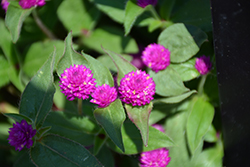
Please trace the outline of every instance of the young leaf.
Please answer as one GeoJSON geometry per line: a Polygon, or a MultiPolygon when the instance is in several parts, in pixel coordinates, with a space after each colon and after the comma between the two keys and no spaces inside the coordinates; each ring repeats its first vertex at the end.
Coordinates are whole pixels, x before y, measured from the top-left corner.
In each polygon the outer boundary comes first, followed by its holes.
{"type": "Polygon", "coordinates": [[[15,43],[16,43],[19,37],[21,30],[23,22],[26,18],[26,17],[30,15],[30,14],[34,8],[26,9],[20,8],[22,7],[18,5],[18,2],[16,2],[10,1],[6,15],[5,20],[6,25],[10,31],[12,37],[12,41],[15,43]]]}
{"type": "Polygon", "coordinates": [[[196,90],[191,90],[193,91],[190,91],[180,95],[166,98],[159,98],[153,101],[153,103],[165,103],[169,104],[178,103],[190,96],[194,93],[198,93],[197,92],[196,90]]]}
{"type": "Polygon", "coordinates": [[[184,24],[180,23],[176,24],[175,24],[167,28],[162,32],[158,38],[158,43],[163,45],[164,47],[168,48],[171,52],[171,62],[178,63],[183,62],[189,59],[196,54],[199,50],[199,48],[195,42],[193,38],[190,34],[186,28],[184,24]]]}
{"type": "Polygon", "coordinates": [[[132,0],[129,0],[126,5],[125,12],[124,29],[125,27],[125,36],[128,35],[132,27],[138,16],[140,16],[142,13],[150,8],[152,8],[152,5],[148,5],[147,7],[143,8],[134,3],[132,0]]]}
{"type": "Polygon", "coordinates": [[[97,85],[101,85],[106,84],[110,85],[112,88],[114,85],[114,83],[113,78],[109,70],[100,62],[94,58],[88,55],[83,52],[82,51],[82,55],[85,57],[89,64],[90,68],[92,71],[94,75],[93,76],[96,80],[97,81],[97,85]]]}
{"type": "Polygon", "coordinates": [[[43,137],[41,141],[36,143],[35,147],[30,149],[30,157],[33,163],[37,166],[73,166],[71,167],[77,166],[96,167],[100,167],[102,166],[100,162],[86,149],[80,144],[76,142],[66,138],[51,134],[44,137],[43,137]]]}
{"type": "Polygon", "coordinates": [[[146,147],[148,146],[149,130],[148,131],[149,123],[149,116],[153,107],[153,103],[152,102],[149,104],[147,104],[143,106],[133,106],[126,104],[125,105],[126,111],[130,120],[135,124],[140,131],[143,142],[146,147]]]}
{"type": "Polygon", "coordinates": [[[187,121],[187,127],[186,125],[187,131],[187,135],[188,143],[191,153],[194,154],[199,144],[204,136],[208,130],[210,125],[211,125],[214,115],[214,109],[212,105],[205,101],[201,98],[198,98],[194,103],[192,107],[188,118],[187,121]]]}
{"type": "Polygon", "coordinates": [[[57,65],[57,72],[59,76],[62,74],[65,69],[70,67],[71,66],[75,64],[79,64],[84,65],[88,67],[88,63],[86,59],[80,54],[75,51],[72,46],[72,32],[70,32],[66,38],[65,41],[65,47],[63,56],[62,56],[57,65]]]}
{"type": "Polygon", "coordinates": [[[156,73],[151,70],[149,73],[150,75],[153,79],[156,85],[156,93],[162,96],[175,96],[180,95],[185,92],[189,91],[189,89],[185,87],[179,75],[173,68],[169,67],[168,67],[164,70],[160,71],[156,73]]]}
{"type": "Polygon", "coordinates": [[[5,85],[9,83],[9,77],[8,73],[10,65],[9,64],[7,60],[1,55],[0,56],[0,65],[1,63],[0,70],[0,79],[1,77],[0,84],[0,88],[5,85]]]}
{"type": "Polygon", "coordinates": [[[126,117],[124,109],[120,100],[118,99],[115,100],[115,101],[111,103],[108,107],[103,108],[99,108],[94,111],[94,115],[99,124],[103,127],[106,132],[113,142],[124,152],[124,147],[122,139],[121,130],[122,125],[126,117]]]}
{"type": "Polygon", "coordinates": [[[54,80],[53,73],[54,62],[55,50],[50,56],[43,66],[31,80],[27,85],[23,93],[21,98],[20,109],[20,114],[24,115],[30,118],[33,122],[36,127],[40,127],[43,123],[52,106],[53,102],[53,96],[55,92],[54,80]]]}
{"type": "Polygon", "coordinates": [[[166,147],[170,147],[174,146],[174,142],[168,136],[162,132],[150,126],[149,127],[149,134],[148,147],[145,147],[141,138],[140,132],[139,131],[137,127],[129,120],[125,121],[122,127],[122,135],[125,151],[126,152],[122,153],[118,147],[113,144],[114,143],[108,140],[107,145],[113,150],[119,153],[125,154],[137,154],[141,152],[154,150],[160,148],[166,147]]]}
{"type": "Polygon", "coordinates": [[[115,53],[109,50],[105,49],[103,49],[111,58],[115,65],[116,65],[118,72],[117,81],[118,85],[120,85],[120,81],[124,76],[126,74],[132,71],[136,71],[138,69],[130,63],[124,58],[118,54],[115,53]]]}
{"type": "Polygon", "coordinates": [[[195,67],[195,64],[196,58],[193,58],[185,62],[178,64],[170,64],[169,68],[170,67],[172,67],[180,76],[183,82],[184,81],[188,81],[198,77],[200,74],[195,67]]]}
{"type": "Polygon", "coordinates": [[[32,123],[34,122],[29,118],[21,114],[6,113],[4,114],[7,118],[8,117],[16,121],[17,122],[21,122],[22,119],[23,121],[23,119],[27,121],[27,122],[31,124],[32,123]]]}

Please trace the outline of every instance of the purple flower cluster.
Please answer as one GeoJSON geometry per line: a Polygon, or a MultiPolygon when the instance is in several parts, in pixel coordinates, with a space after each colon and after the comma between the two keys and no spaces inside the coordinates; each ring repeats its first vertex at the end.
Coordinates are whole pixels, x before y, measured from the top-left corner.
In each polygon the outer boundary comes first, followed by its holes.
{"type": "Polygon", "coordinates": [[[93,99],[89,101],[96,104],[98,104],[98,107],[102,108],[106,107],[111,103],[116,100],[117,96],[117,92],[115,87],[110,87],[109,85],[105,84],[101,86],[98,86],[92,95],[93,99]]]}
{"type": "Polygon", "coordinates": [[[2,7],[5,11],[6,13],[7,11],[7,7],[8,9],[9,4],[8,0],[2,0],[1,3],[2,7]]]}
{"type": "Polygon", "coordinates": [[[74,65],[69,68],[65,69],[63,74],[62,72],[59,83],[61,83],[60,88],[65,95],[66,95],[68,100],[74,100],[75,98],[84,99],[82,100],[89,98],[89,96],[95,89],[95,84],[96,86],[95,80],[93,77],[92,71],[88,68],[82,65],[74,65]]]}
{"type": "Polygon", "coordinates": [[[145,64],[150,68],[152,68],[153,71],[158,72],[159,70],[163,70],[167,68],[169,66],[170,62],[170,51],[163,46],[159,44],[155,44],[155,43],[147,46],[143,52],[142,59],[145,64]]]}
{"type": "Polygon", "coordinates": [[[28,9],[32,7],[41,6],[45,5],[46,1],[45,3],[45,0],[20,0],[19,3],[20,6],[24,9],[28,9]]]}
{"type": "Polygon", "coordinates": [[[8,137],[9,143],[9,144],[15,147],[15,149],[20,151],[24,148],[25,144],[27,148],[29,148],[33,145],[33,141],[32,139],[34,135],[35,137],[36,131],[35,129],[33,130],[32,126],[28,124],[25,120],[22,120],[21,123],[16,122],[16,124],[13,124],[13,128],[10,128],[9,135],[9,139],[8,137]]]}
{"type": "Polygon", "coordinates": [[[139,106],[146,105],[144,104],[150,103],[151,100],[153,100],[153,96],[155,93],[155,84],[152,78],[151,79],[148,73],[147,75],[144,71],[138,70],[137,71],[133,71],[125,75],[124,78],[121,79],[120,85],[118,89],[119,90],[120,98],[124,103],[131,104],[134,106],[138,105],[139,106]]]}
{"type": "Polygon", "coordinates": [[[157,4],[158,0],[137,0],[137,5],[143,8],[144,8],[148,5],[152,5],[155,6],[157,4]]]}
{"type": "Polygon", "coordinates": [[[207,57],[203,55],[204,56],[200,56],[202,57],[196,59],[195,67],[201,75],[205,75],[211,70],[212,66],[212,64],[210,60],[210,57],[207,57]]]}

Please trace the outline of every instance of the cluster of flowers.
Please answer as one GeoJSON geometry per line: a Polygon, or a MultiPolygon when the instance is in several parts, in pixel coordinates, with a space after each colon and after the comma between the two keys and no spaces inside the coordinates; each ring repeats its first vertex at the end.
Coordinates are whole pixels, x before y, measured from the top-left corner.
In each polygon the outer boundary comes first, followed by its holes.
{"type": "MultiPolygon", "coordinates": [[[[32,7],[41,6],[42,6],[46,4],[45,0],[20,0],[19,3],[20,6],[24,9],[28,9],[32,7]]],[[[2,7],[6,12],[9,5],[9,1],[7,0],[2,0],[1,3],[2,7]]]]}

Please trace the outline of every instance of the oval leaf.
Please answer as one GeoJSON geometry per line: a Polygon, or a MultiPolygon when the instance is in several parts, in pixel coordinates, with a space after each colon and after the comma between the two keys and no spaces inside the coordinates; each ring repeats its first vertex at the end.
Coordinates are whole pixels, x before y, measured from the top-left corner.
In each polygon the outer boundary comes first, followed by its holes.
{"type": "Polygon", "coordinates": [[[152,71],[149,72],[150,75],[153,79],[156,85],[156,93],[162,96],[173,96],[180,95],[185,92],[189,91],[189,89],[185,87],[178,73],[170,67],[167,67],[165,70],[161,71],[160,71],[156,73],[152,71]]]}
{"type": "MultiPolygon", "coordinates": [[[[149,127],[149,134],[148,147],[145,147],[141,138],[141,137],[140,133],[137,127],[129,120],[128,120],[126,121],[125,121],[122,127],[122,134],[125,150],[126,151],[122,154],[137,154],[141,152],[149,151],[154,150],[160,148],[166,147],[170,147],[174,146],[172,139],[170,139],[167,135],[160,131],[150,126],[149,127]]],[[[122,153],[119,148],[114,145],[113,142],[109,141],[108,140],[107,145],[115,151],[119,153],[122,153]]]]}
{"type": "Polygon", "coordinates": [[[187,135],[188,143],[191,153],[194,154],[197,148],[203,137],[207,132],[212,122],[214,115],[214,109],[212,105],[205,101],[201,98],[198,98],[193,105],[190,112],[189,116],[187,120],[187,127],[186,125],[187,131],[187,135]]]}
{"type": "Polygon", "coordinates": [[[44,137],[43,137],[41,141],[36,143],[35,147],[30,149],[30,157],[33,163],[37,166],[69,166],[73,167],[78,166],[78,167],[82,166],[89,167],[100,167],[102,166],[100,162],[86,149],[80,144],[76,142],[66,138],[55,135],[48,135],[44,137]]]}
{"type": "Polygon", "coordinates": [[[193,38],[190,34],[186,28],[184,24],[180,23],[176,24],[175,24],[167,28],[162,32],[158,38],[158,43],[163,45],[164,47],[168,48],[171,52],[171,62],[173,62],[178,63],[183,62],[189,59],[196,54],[199,50],[199,48],[195,42],[193,38]]]}
{"type": "Polygon", "coordinates": [[[21,6],[16,2],[10,1],[6,15],[5,20],[6,25],[10,31],[12,39],[13,42],[16,43],[19,37],[21,30],[23,22],[26,18],[26,17],[30,15],[30,14],[34,8],[26,9],[21,8],[21,6]]]}
{"type": "Polygon", "coordinates": [[[153,103],[151,101],[150,103],[143,106],[133,106],[126,104],[125,105],[126,110],[129,118],[137,127],[140,130],[141,136],[143,140],[145,146],[147,147],[148,143],[148,139],[149,135],[148,129],[149,125],[149,116],[153,107],[153,103]]]}
{"type": "Polygon", "coordinates": [[[53,98],[55,91],[53,72],[54,64],[55,50],[50,56],[43,66],[31,80],[27,85],[23,93],[21,98],[20,109],[19,113],[28,117],[33,120],[34,125],[37,127],[41,126],[44,120],[51,109],[53,102],[53,98]]]}
{"type": "Polygon", "coordinates": [[[28,123],[32,124],[33,122],[31,119],[21,114],[7,113],[3,114],[7,117],[8,117],[12,119],[17,122],[21,122],[23,119],[27,121],[28,123]]]}
{"type": "Polygon", "coordinates": [[[79,64],[84,65],[88,67],[88,63],[86,59],[80,54],[75,51],[72,46],[72,32],[70,32],[66,38],[65,41],[65,46],[64,53],[57,65],[57,72],[59,76],[62,74],[65,69],[70,67],[71,66],[75,64],[79,64]]]}
{"type": "Polygon", "coordinates": [[[121,133],[121,128],[124,121],[126,117],[124,109],[120,100],[118,99],[115,100],[115,101],[111,103],[108,107],[103,108],[99,108],[94,111],[94,115],[96,119],[104,129],[105,131],[111,139],[123,152],[125,151],[124,148],[121,133]]]}

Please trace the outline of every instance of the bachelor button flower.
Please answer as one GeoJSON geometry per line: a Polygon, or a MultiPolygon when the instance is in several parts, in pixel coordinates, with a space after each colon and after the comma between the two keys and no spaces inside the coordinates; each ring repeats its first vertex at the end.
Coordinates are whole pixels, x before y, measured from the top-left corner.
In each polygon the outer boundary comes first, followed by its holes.
{"type": "Polygon", "coordinates": [[[137,0],[138,7],[139,6],[143,8],[144,8],[148,5],[152,5],[155,6],[156,5],[158,0],[137,0]]]}
{"type": "Polygon", "coordinates": [[[151,100],[153,100],[153,96],[155,93],[155,84],[152,78],[151,79],[148,73],[147,75],[144,71],[138,70],[137,71],[133,71],[125,75],[124,78],[121,79],[120,85],[118,89],[119,90],[120,98],[122,101],[128,104],[132,104],[132,106],[138,105],[139,106],[144,105],[148,103],[150,103],[151,100]]]}
{"type": "Polygon", "coordinates": [[[170,161],[172,159],[169,156],[169,151],[165,148],[162,148],[158,149],[141,153],[140,158],[140,166],[143,167],[166,167],[170,161]]]}
{"type": "Polygon", "coordinates": [[[204,56],[199,57],[201,58],[196,58],[195,68],[196,68],[201,75],[205,75],[206,74],[211,70],[212,66],[212,64],[210,60],[210,57],[207,57],[203,55],[204,56]]]}
{"type": "Polygon", "coordinates": [[[73,100],[76,98],[83,99],[83,100],[88,98],[91,93],[95,90],[95,80],[93,77],[92,71],[88,68],[82,65],[74,65],[69,68],[65,69],[63,74],[62,72],[59,83],[61,83],[60,88],[65,95],[66,95],[68,100],[73,100]]]}
{"type": "Polygon", "coordinates": [[[93,99],[89,101],[96,104],[98,104],[98,107],[102,108],[106,107],[112,102],[116,100],[117,96],[117,92],[115,87],[110,87],[109,85],[105,84],[101,86],[99,86],[97,87],[92,95],[93,99]]]}
{"type": "Polygon", "coordinates": [[[45,5],[46,1],[45,3],[45,0],[20,0],[19,3],[20,6],[24,9],[28,9],[32,7],[41,6],[45,5]]]}
{"type": "Polygon", "coordinates": [[[27,148],[30,148],[33,144],[33,142],[32,137],[35,136],[36,132],[35,128],[33,131],[32,125],[30,125],[24,120],[22,120],[21,123],[16,122],[16,124],[13,124],[13,128],[10,128],[9,135],[9,139],[8,137],[9,143],[9,144],[15,147],[15,149],[20,151],[24,148],[25,144],[27,148]]]}
{"type": "Polygon", "coordinates": [[[143,52],[142,59],[145,64],[150,68],[152,68],[153,71],[158,72],[159,70],[163,70],[167,68],[168,65],[169,67],[170,61],[170,51],[163,46],[159,44],[155,44],[155,43],[147,46],[143,52]]]}
{"type": "Polygon", "coordinates": [[[2,0],[1,3],[2,7],[5,11],[6,13],[7,11],[7,9],[9,5],[9,2],[6,0],[2,0]]]}

